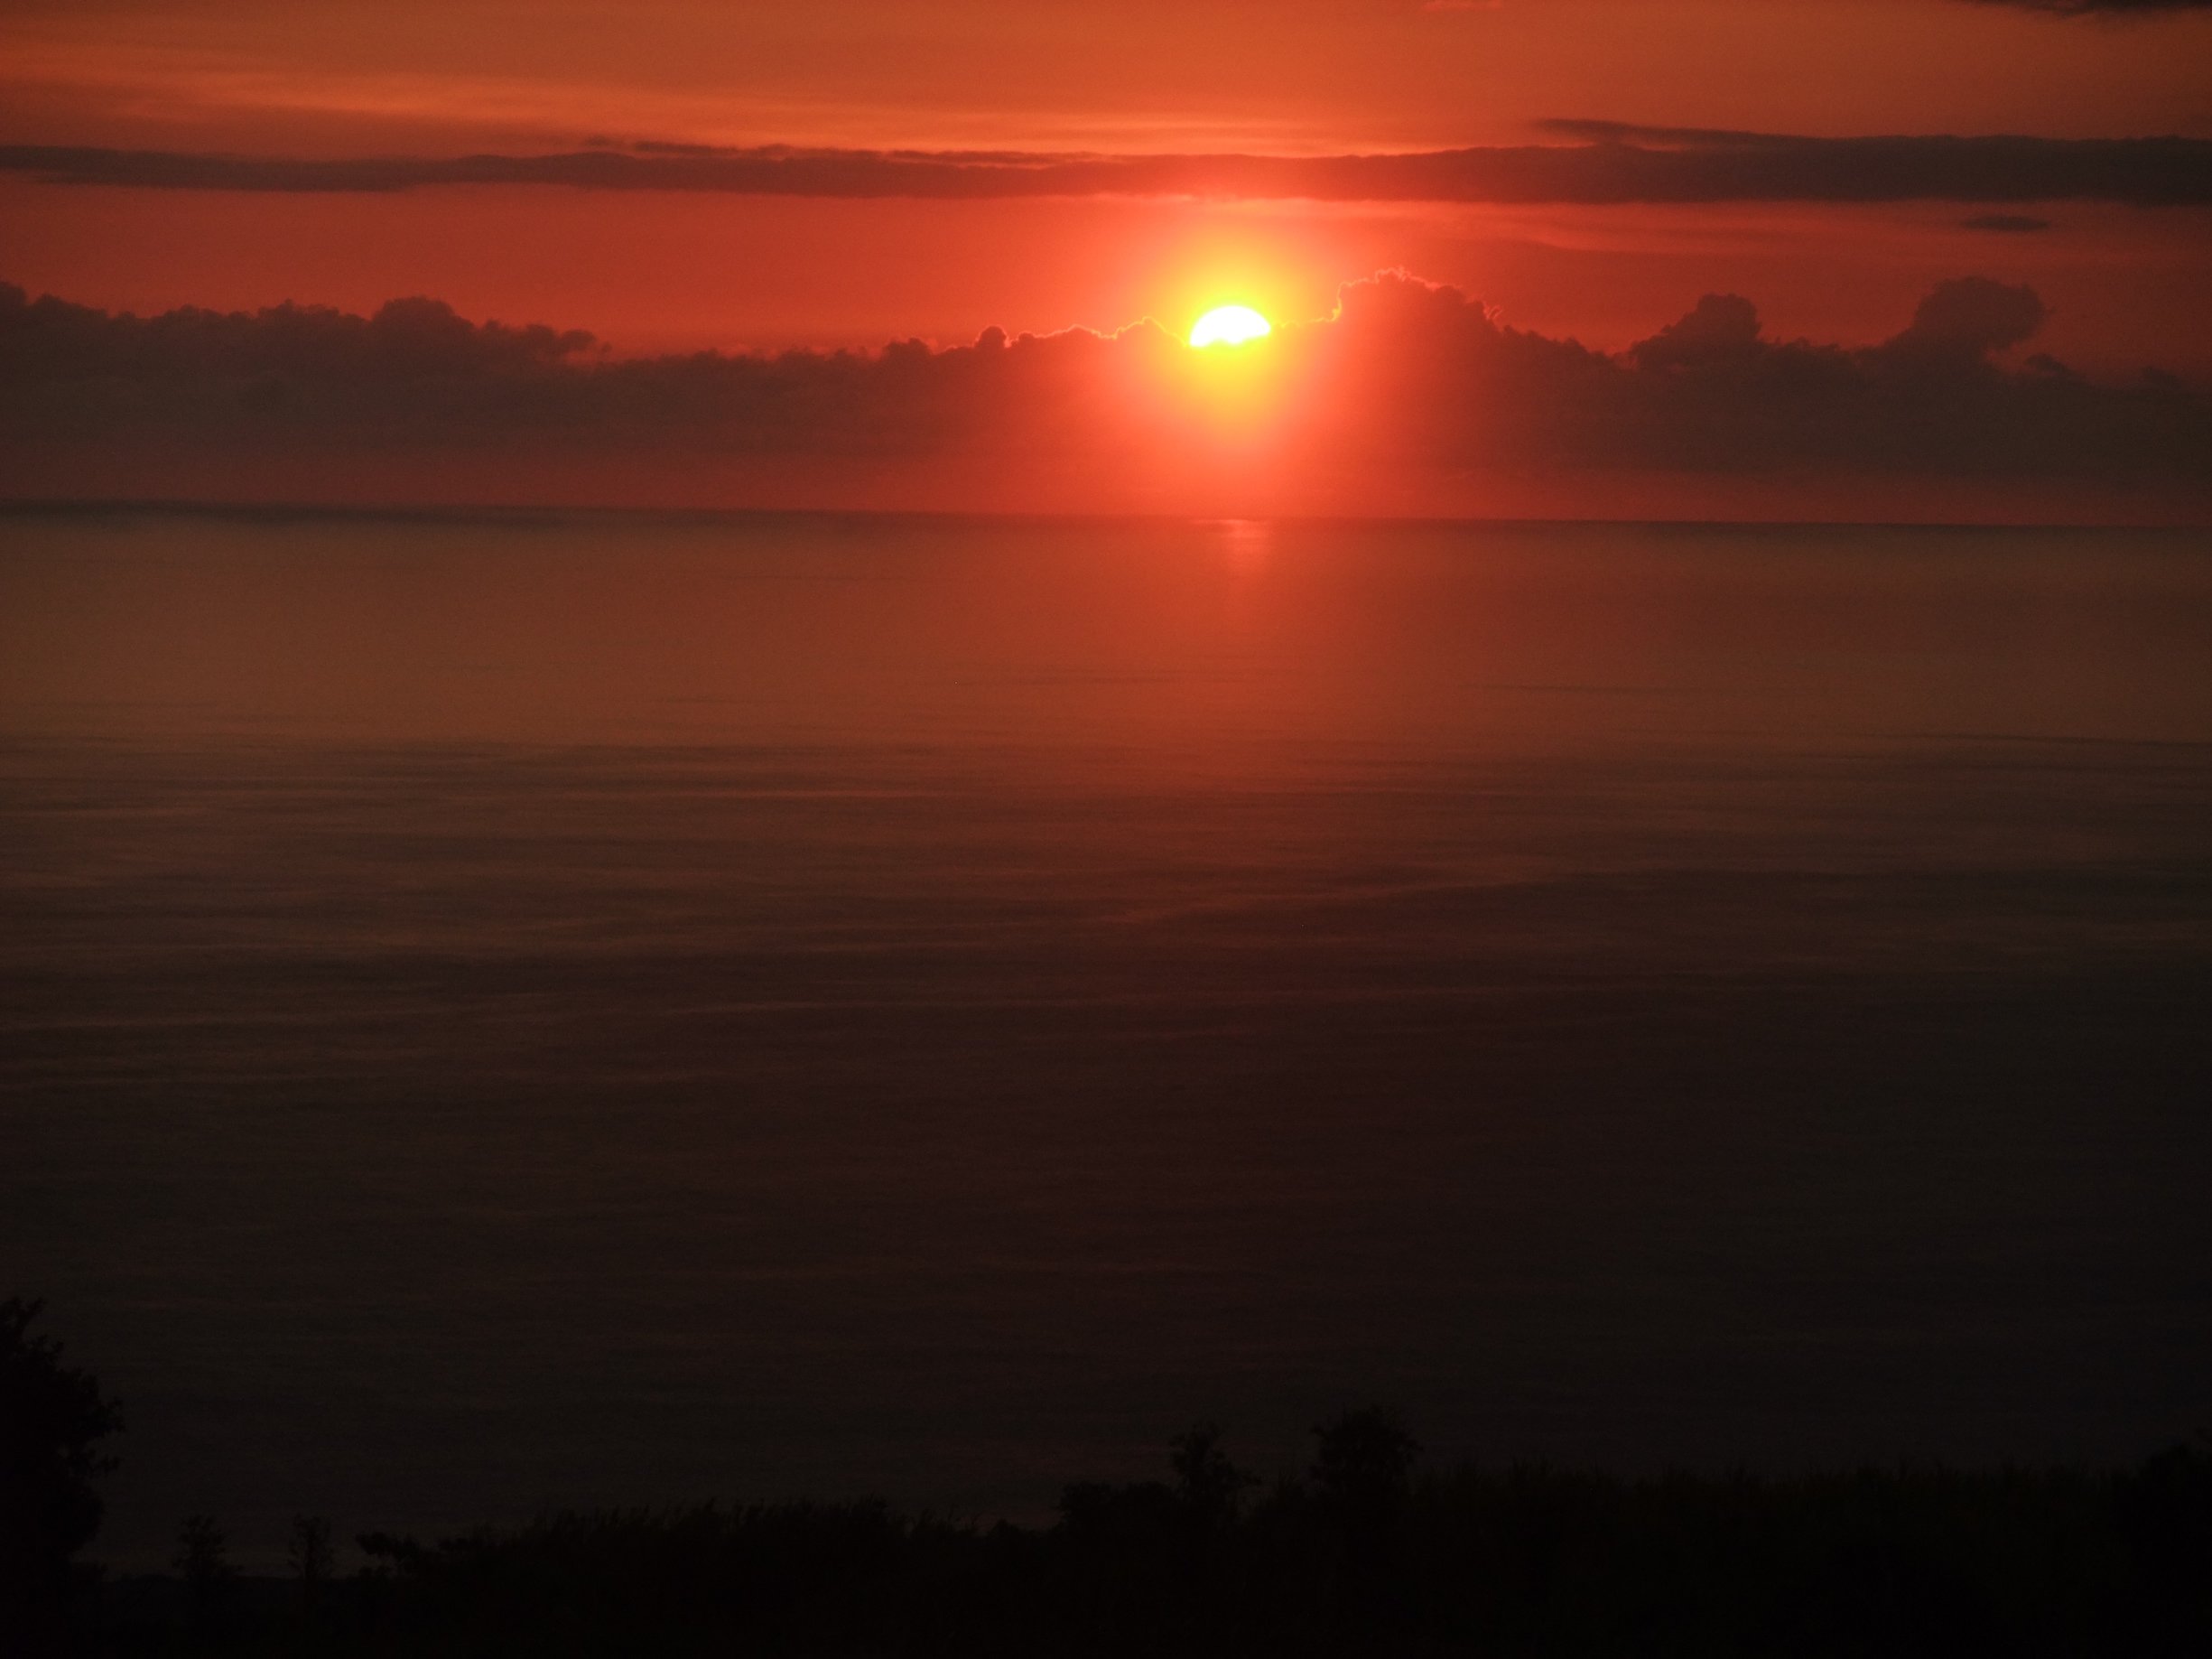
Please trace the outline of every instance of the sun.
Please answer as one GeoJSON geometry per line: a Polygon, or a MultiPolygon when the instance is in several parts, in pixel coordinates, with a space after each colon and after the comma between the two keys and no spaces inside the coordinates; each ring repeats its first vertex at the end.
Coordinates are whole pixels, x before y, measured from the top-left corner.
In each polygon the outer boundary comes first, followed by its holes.
{"type": "Polygon", "coordinates": [[[1192,348],[1200,349],[1220,345],[1241,346],[1267,336],[1273,331],[1267,317],[1245,305],[1223,305],[1206,312],[1194,324],[1187,342],[1192,348]]]}

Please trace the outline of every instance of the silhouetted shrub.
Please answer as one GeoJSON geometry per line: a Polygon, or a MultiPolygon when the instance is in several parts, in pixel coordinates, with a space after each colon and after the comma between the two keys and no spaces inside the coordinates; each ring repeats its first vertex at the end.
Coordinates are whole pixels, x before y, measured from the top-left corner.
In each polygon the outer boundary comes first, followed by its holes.
{"type": "Polygon", "coordinates": [[[43,1306],[39,1301],[12,1299],[0,1302],[0,1625],[51,1642],[66,1619],[70,1597],[73,1559],[96,1535],[104,1509],[93,1481],[115,1465],[98,1448],[121,1427],[118,1409],[88,1372],[62,1365],[60,1345],[28,1330],[43,1306]]]}

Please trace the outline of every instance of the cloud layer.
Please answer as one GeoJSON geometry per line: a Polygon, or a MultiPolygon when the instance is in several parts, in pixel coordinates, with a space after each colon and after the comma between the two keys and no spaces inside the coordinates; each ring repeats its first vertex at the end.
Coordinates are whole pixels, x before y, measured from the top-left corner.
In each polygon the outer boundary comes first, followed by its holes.
{"type": "Polygon", "coordinates": [[[1240,154],[1099,155],[1021,153],[755,149],[644,144],[550,154],[329,160],[51,145],[0,145],[0,169],[61,185],[273,192],[389,192],[465,184],[845,198],[969,200],[1107,195],[1521,203],[1684,203],[1751,200],[2027,202],[2074,200],[2161,206],[2212,205],[2212,141],[2173,136],[2102,139],[1934,135],[1832,138],[1557,120],[1543,126],[1558,143],[1406,154],[1294,157],[1240,154]]]}
{"type": "Polygon", "coordinates": [[[0,288],[0,436],[14,458],[0,473],[6,494],[167,495],[180,478],[204,482],[187,492],[300,499],[348,468],[376,470],[383,496],[519,499],[551,478],[562,500],[592,496],[591,479],[631,480],[601,498],[709,504],[1198,508],[1232,493],[1240,509],[1368,511],[1481,507],[1485,480],[1656,477],[1698,480],[1704,500],[1804,480],[1909,481],[1929,499],[1950,488],[2132,494],[2152,516],[2198,517],[2206,512],[2212,399],[2155,373],[2131,386],[2094,385],[2046,356],[2005,360],[2032,340],[2045,309],[2032,290],[1972,276],[1939,284],[1894,337],[1863,349],[1768,339],[1750,300],[1721,294],[1618,357],[1510,327],[1462,292],[1387,273],[1347,286],[1331,319],[1281,328],[1268,345],[1234,355],[1194,352],[1148,322],[1108,336],[1081,330],[938,349],[911,340],[878,351],[611,359],[583,333],[470,322],[428,298],[393,302],[370,318],[295,305],[232,315],[187,309],[141,320],[0,288]]]}

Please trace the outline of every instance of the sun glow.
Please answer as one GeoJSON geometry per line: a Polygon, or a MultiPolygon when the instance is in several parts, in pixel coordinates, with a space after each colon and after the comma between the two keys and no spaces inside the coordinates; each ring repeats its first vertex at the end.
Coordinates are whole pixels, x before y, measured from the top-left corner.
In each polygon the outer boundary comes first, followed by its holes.
{"type": "Polygon", "coordinates": [[[1268,319],[1254,309],[1241,305],[1224,305],[1208,311],[1194,322],[1187,342],[1194,350],[1222,345],[1241,346],[1267,336],[1273,331],[1268,319]]]}

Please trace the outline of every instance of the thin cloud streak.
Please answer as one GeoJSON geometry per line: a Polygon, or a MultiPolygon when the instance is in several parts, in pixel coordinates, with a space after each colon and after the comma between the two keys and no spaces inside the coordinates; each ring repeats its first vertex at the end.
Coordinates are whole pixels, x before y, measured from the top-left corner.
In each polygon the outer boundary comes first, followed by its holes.
{"type": "Polygon", "coordinates": [[[1765,201],[2019,203],[2087,200],[2145,206],[2212,206],[2212,140],[2165,135],[2112,139],[1934,135],[1832,138],[1561,120],[1542,125],[1566,143],[1415,153],[1301,157],[1248,154],[1125,155],[718,147],[646,144],[546,154],[322,159],[34,144],[0,146],[0,169],[61,186],[289,193],[386,193],[451,186],[553,187],[609,191],[688,191],[825,198],[974,200],[1092,196],[1602,205],[1765,201]]]}
{"type": "Polygon", "coordinates": [[[2135,16],[2212,10],[2212,0],[1975,0],[1979,4],[2071,17],[2135,16]]]}

